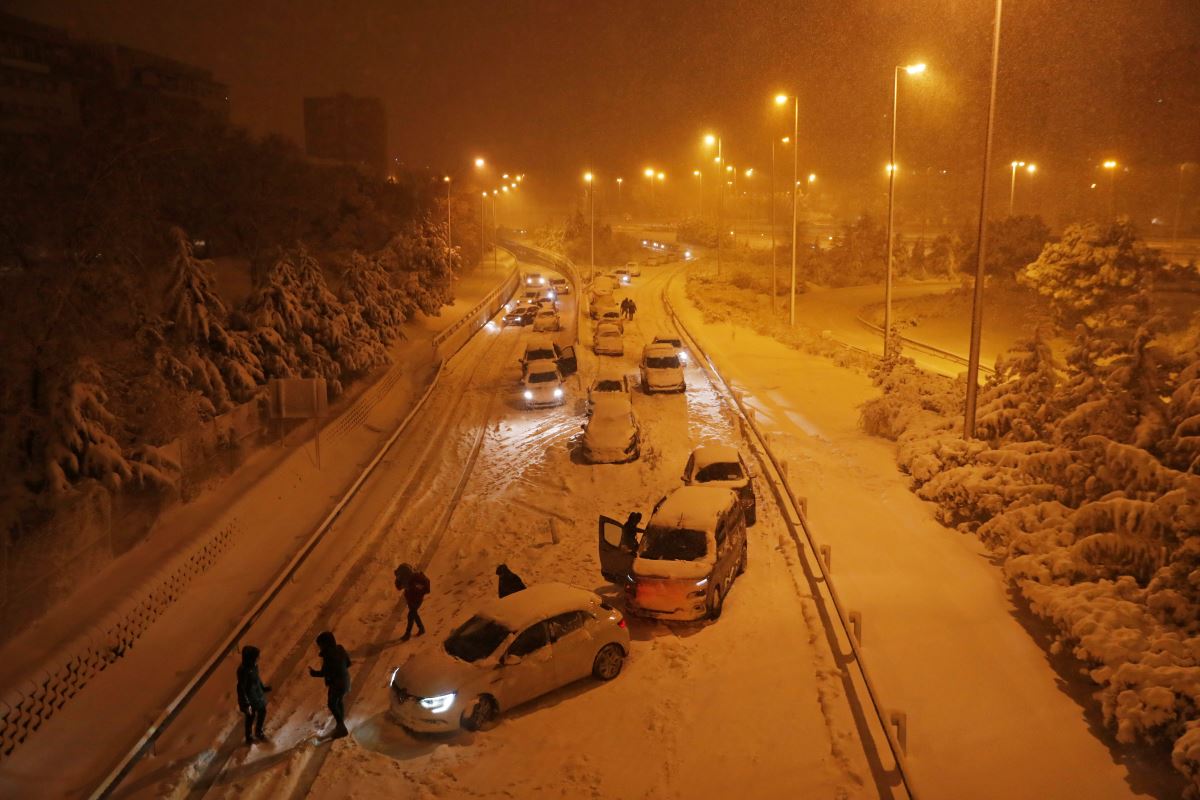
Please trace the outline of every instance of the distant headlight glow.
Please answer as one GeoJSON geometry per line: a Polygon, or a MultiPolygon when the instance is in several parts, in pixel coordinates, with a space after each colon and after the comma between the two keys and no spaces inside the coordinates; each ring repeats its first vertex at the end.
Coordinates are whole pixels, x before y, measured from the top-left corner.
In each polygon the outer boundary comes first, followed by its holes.
{"type": "Polygon", "coordinates": [[[533,395],[532,391],[528,390],[524,391],[524,398],[527,400],[531,400],[533,399],[533,395]]]}
{"type": "Polygon", "coordinates": [[[553,393],[555,398],[561,398],[563,395],[563,390],[560,388],[555,388],[553,393]]]}
{"type": "Polygon", "coordinates": [[[419,702],[422,708],[429,710],[436,714],[445,712],[451,707],[456,697],[456,693],[449,693],[447,694],[425,698],[421,698],[419,702]]]}
{"type": "Polygon", "coordinates": [[[686,364],[689,362],[689,358],[687,352],[679,352],[679,359],[681,363],[686,364]]]}

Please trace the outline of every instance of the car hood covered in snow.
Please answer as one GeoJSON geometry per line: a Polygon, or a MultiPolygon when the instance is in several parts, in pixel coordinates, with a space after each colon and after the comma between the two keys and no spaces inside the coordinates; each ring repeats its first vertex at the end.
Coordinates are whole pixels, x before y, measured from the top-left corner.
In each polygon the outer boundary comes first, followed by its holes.
{"type": "Polygon", "coordinates": [[[421,697],[430,697],[453,692],[461,692],[474,681],[480,678],[481,673],[495,666],[492,658],[481,659],[479,663],[473,664],[451,657],[440,644],[436,647],[416,654],[409,658],[400,669],[395,680],[395,685],[409,694],[421,697]]]}

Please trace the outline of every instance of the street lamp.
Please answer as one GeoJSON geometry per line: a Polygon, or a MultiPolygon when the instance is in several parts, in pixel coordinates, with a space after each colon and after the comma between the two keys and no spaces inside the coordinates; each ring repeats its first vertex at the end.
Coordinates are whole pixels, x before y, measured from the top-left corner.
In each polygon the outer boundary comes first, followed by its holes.
{"type": "MultiPolygon", "coordinates": [[[[772,316],[775,312],[777,295],[777,254],[776,233],[777,228],[776,219],[777,207],[775,191],[775,181],[776,171],[775,150],[776,140],[773,136],[771,146],[770,195],[770,218],[772,265],[771,301],[772,316]]],[[[780,144],[788,144],[792,139],[786,136],[779,139],[780,144]]]]}
{"type": "Polygon", "coordinates": [[[590,257],[589,282],[594,281],[594,192],[593,181],[594,177],[592,171],[584,172],[583,179],[587,187],[589,203],[590,231],[590,257]]]}
{"type": "Polygon", "coordinates": [[[447,175],[442,179],[446,186],[447,212],[447,268],[451,269],[452,251],[451,213],[451,177],[447,175]]]}
{"type": "Polygon", "coordinates": [[[692,175],[698,178],[698,219],[701,219],[703,215],[703,191],[702,182],[703,174],[701,169],[694,169],[692,175]]]}
{"type": "Polygon", "coordinates": [[[894,189],[896,169],[896,142],[899,75],[902,69],[909,76],[922,74],[926,69],[924,62],[905,66],[898,66],[894,68],[891,146],[891,156],[888,163],[888,206],[884,324],[884,342],[883,347],[885,359],[889,354],[889,342],[891,326],[891,310],[893,270],[894,189]]]}
{"type": "Polygon", "coordinates": [[[1011,169],[1010,198],[1009,217],[1013,216],[1015,196],[1015,181],[1018,168],[1026,166],[1026,162],[1015,160],[1010,163],[1011,169]]]}
{"type": "Polygon", "coordinates": [[[717,151],[714,161],[717,166],[718,178],[717,219],[716,231],[717,235],[716,250],[716,274],[720,277],[721,269],[721,241],[723,237],[722,208],[724,180],[720,170],[723,163],[723,147],[721,135],[707,134],[704,138],[704,143],[708,146],[716,145],[717,151]]]}
{"type": "Polygon", "coordinates": [[[778,93],[775,98],[775,105],[783,107],[790,99],[793,103],[793,172],[791,185],[792,189],[792,217],[791,230],[792,252],[789,309],[789,325],[795,326],[795,320],[797,246],[797,238],[796,233],[798,218],[797,178],[798,174],[798,96],[790,96],[778,93]]]}
{"type": "Polygon", "coordinates": [[[485,252],[485,203],[489,194],[486,190],[481,193],[481,215],[480,238],[481,249],[480,250],[480,263],[483,260],[485,252]]]}
{"type": "Polygon", "coordinates": [[[1110,193],[1109,194],[1109,217],[1115,217],[1115,175],[1118,165],[1117,161],[1109,159],[1102,162],[1102,167],[1109,172],[1110,193]]]}
{"type": "Polygon", "coordinates": [[[618,209],[620,212],[621,202],[621,193],[623,182],[623,178],[621,177],[616,178],[616,182],[618,186],[618,209]]]}
{"type": "Polygon", "coordinates": [[[474,160],[474,164],[476,168],[483,168],[485,165],[485,159],[481,157],[476,157],[474,160]]]}

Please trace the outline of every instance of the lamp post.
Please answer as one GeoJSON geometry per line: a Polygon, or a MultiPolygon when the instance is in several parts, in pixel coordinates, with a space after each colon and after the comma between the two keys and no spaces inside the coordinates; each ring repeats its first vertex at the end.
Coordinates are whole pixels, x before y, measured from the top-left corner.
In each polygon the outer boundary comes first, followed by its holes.
{"type": "Polygon", "coordinates": [[[698,169],[694,169],[693,174],[698,180],[698,219],[701,219],[703,215],[703,203],[702,170],[698,169]]]}
{"type": "Polygon", "coordinates": [[[1013,216],[1015,199],[1015,181],[1018,168],[1026,166],[1026,162],[1014,160],[1010,163],[1011,169],[1010,196],[1010,203],[1008,216],[1013,216]]]}
{"type": "Polygon", "coordinates": [[[1110,191],[1109,194],[1109,218],[1115,218],[1115,174],[1118,166],[1118,162],[1112,159],[1103,161],[1102,166],[1109,174],[1110,191]]]}
{"type": "Polygon", "coordinates": [[[621,177],[616,178],[616,182],[618,186],[618,213],[620,216],[621,206],[621,193],[623,182],[623,178],[621,177]]]}
{"type": "Polygon", "coordinates": [[[494,271],[498,271],[498,225],[497,202],[497,198],[499,194],[499,190],[493,190],[491,194],[492,200],[493,222],[493,265],[494,271]]]}
{"type": "Polygon", "coordinates": [[[587,187],[589,206],[590,228],[590,255],[589,282],[594,281],[594,201],[593,174],[589,171],[583,175],[583,179],[587,187]]]}
{"type": "Polygon", "coordinates": [[[648,167],[643,170],[643,175],[648,179],[650,186],[650,215],[653,216],[654,196],[654,190],[655,170],[652,168],[648,167]]]}
{"type": "Polygon", "coordinates": [[[451,268],[452,256],[452,242],[451,219],[451,178],[447,175],[442,179],[446,186],[447,214],[447,268],[451,268]]]}
{"type": "Polygon", "coordinates": [[[489,194],[486,190],[481,193],[481,202],[480,206],[481,210],[480,241],[481,246],[480,255],[480,263],[483,260],[485,252],[485,207],[486,199],[489,194]]]}
{"type": "Polygon", "coordinates": [[[990,161],[993,141],[1002,11],[1002,0],[996,0],[995,8],[988,117],[983,158],[980,202],[976,252],[975,281],[973,289],[971,331],[964,416],[964,440],[975,437],[975,431],[981,335],[983,291],[987,244],[987,206],[990,177],[990,161]]]}
{"type": "Polygon", "coordinates": [[[719,277],[721,273],[721,242],[723,238],[723,227],[722,214],[724,181],[723,172],[723,150],[722,139],[720,135],[707,134],[704,140],[706,145],[711,146],[716,145],[717,149],[716,161],[718,177],[718,191],[716,215],[717,220],[716,231],[717,235],[716,244],[716,273],[719,277]]]}
{"type": "MultiPolygon", "coordinates": [[[[1028,163],[1025,168],[1026,172],[1029,176],[1030,180],[1029,180],[1031,200],[1034,198],[1033,188],[1033,178],[1037,171],[1037,165],[1033,163],[1028,163]]],[[[1030,201],[1031,211],[1032,211],[1035,204],[1030,201]]],[[[1011,209],[1010,214],[1011,216],[1011,209]]]]}
{"type": "Polygon", "coordinates": [[[1172,257],[1178,252],[1178,239],[1182,204],[1184,189],[1184,176],[1186,168],[1189,166],[1189,162],[1180,163],[1177,195],[1177,199],[1173,223],[1172,244],[1172,257]]]}
{"type": "Polygon", "coordinates": [[[924,63],[903,66],[896,66],[894,70],[891,145],[891,155],[888,165],[889,186],[888,191],[888,216],[887,227],[884,330],[883,350],[885,359],[889,354],[889,342],[891,326],[891,311],[893,272],[894,187],[896,170],[896,142],[899,75],[902,69],[909,75],[916,75],[924,72],[927,67],[924,63]]]}
{"type": "MultiPolygon", "coordinates": [[[[775,160],[775,153],[776,137],[772,137],[771,146],[770,193],[770,227],[771,249],[771,311],[773,317],[776,309],[777,289],[777,261],[775,175],[776,171],[775,160]]],[[[789,137],[783,137],[782,142],[787,144],[789,137]]]]}
{"type": "Polygon", "coordinates": [[[793,133],[792,137],[793,149],[792,206],[792,224],[791,231],[792,249],[789,312],[789,325],[794,326],[795,321],[797,246],[797,238],[796,234],[798,215],[798,96],[790,96],[780,94],[775,97],[776,106],[784,106],[790,98],[793,102],[793,133]]]}

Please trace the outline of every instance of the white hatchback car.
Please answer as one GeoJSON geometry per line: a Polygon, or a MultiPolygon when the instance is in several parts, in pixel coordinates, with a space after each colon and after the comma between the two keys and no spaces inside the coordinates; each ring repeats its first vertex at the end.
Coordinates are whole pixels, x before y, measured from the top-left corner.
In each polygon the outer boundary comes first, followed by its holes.
{"type": "Polygon", "coordinates": [[[613,392],[592,395],[588,421],[583,424],[582,453],[588,463],[626,463],[637,459],[640,454],[640,426],[633,411],[630,395],[613,392]]]}
{"type": "Polygon", "coordinates": [[[525,367],[525,374],[523,380],[523,398],[528,408],[534,408],[561,405],[564,401],[563,379],[556,362],[548,359],[528,362],[525,367]]]}
{"type": "Polygon", "coordinates": [[[392,672],[390,683],[390,717],[408,729],[421,732],[446,732],[458,729],[479,730],[495,720],[499,713],[589,675],[604,682],[617,677],[630,650],[630,638],[623,615],[591,591],[561,583],[538,584],[488,603],[452,632],[440,647],[418,653],[392,672]]]}
{"type": "Polygon", "coordinates": [[[544,308],[535,315],[533,323],[533,330],[536,332],[542,332],[559,331],[561,327],[559,315],[556,311],[551,308],[544,308]]]}
{"type": "Polygon", "coordinates": [[[686,390],[686,383],[684,370],[676,349],[668,343],[648,344],[644,349],[640,367],[642,388],[646,393],[659,392],[682,392],[686,390]]]}
{"type": "Polygon", "coordinates": [[[610,323],[599,323],[596,327],[594,338],[594,350],[597,355],[603,355],[620,356],[624,355],[624,343],[622,329],[617,325],[610,323]]]}

